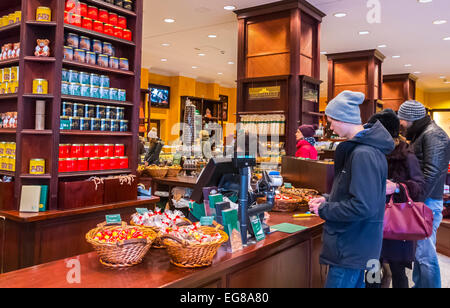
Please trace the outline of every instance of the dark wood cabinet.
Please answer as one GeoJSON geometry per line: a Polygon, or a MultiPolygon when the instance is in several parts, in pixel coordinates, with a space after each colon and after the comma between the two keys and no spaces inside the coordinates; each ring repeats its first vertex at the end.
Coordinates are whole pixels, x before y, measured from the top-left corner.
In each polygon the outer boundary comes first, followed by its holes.
{"type": "Polygon", "coordinates": [[[389,108],[393,110],[397,112],[401,104],[408,100],[414,100],[416,96],[416,83],[418,78],[412,74],[395,74],[391,75],[383,75],[383,108],[385,109],[389,108]]]}

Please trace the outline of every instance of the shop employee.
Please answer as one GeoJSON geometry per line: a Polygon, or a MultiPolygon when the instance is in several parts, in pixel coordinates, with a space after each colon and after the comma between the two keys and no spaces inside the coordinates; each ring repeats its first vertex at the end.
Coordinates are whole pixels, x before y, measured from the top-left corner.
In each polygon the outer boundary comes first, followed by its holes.
{"type": "Polygon", "coordinates": [[[317,160],[318,155],[317,151],[314,146],[316,142],[314,138],[315,132],[313,125],[303,125],[298,128],[296,133],[297,147],[296,157],[317,160]]]}

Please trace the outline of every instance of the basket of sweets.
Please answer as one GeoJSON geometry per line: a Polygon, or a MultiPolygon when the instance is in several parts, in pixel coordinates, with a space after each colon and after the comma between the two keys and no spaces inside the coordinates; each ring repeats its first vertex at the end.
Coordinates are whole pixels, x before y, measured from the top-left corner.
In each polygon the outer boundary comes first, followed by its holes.
{"type": "Polygon", "coordinates": [[[141,263],[144,257],[150,248],[157,235],[153,230],[143,228],[136,226],[129,226],[124,222],[120,225],[108,225],[104,222],[88,232],[85,237],[87,242],[92,246],[99,256],[100,263],[107,267],[114,268],[119,268],[130,267],[141,263]]]}
{"type": "Polygon", "coordinates": [[[153,165],[146,168],[147,172],[149,173],[152,178],[156,178],[165,177],[167,174],[169,169],[167,168],[169,167],[162,167],[155,165],[153,165]]]}
{"type": "Polygon", "coordinates": [[[176,266],[186,268],[194,268],[210,266],[220,246],[224,243],[228,241],[228,236],[222,229],[221,225],[216,224],[216,227],[201,226],[197,223],[189,226],[178,227],[173,229],[167,230],[162,237],[163,242],[166,247],[172,263],[176,266]]]}
{"type": "Polygon", "coordinates": [[[189,225],[193,223],[186,218],[185,218],[183,213],[177,210],[173,211],[168,210],[163,213],[159,209],[154,212],[153,211],[149,211],[143,214],[136,213],[131,216],[131,220],[130,225],[137,226],[147,229],[150,229],[156,232],[157,236],[153,243],[152,248],[162,249],[166,248],[161,240],[161,236],[163,235],[163,231],[167,230],[167,228],[174,228],[178,226],[189,225]]]}
{"type": "Polygon", "coordinates": [[[292,212],[296,211],[301,203],[302,203],[303,199],[294,196],[290,196],[285,194],[277,194],[275,197],[275,202],[272,211],[277,212],[292,212]]]}
{"type": "Polygon", "coordinates": [[[166,176],[169,177],[175,177],[181,172],[182,168],[181,166],[177,165],[173,166],[168,167],[168,171],[166,176]]]}

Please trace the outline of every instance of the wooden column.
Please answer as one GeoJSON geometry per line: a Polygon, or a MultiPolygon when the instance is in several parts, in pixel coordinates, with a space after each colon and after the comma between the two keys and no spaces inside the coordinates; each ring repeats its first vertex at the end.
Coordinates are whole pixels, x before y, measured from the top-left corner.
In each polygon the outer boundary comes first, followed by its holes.
{"type": "Polygon", "coordinates": [[[390,108],[397,112],[402,103],[408,100],[414,100],[416,91],[416,82],[418,78],[415,75],[406,73],[408,74],[401,74],[383,75],[383,95],[382,99],[384,104],[383,106],[386,110],[386,108],[390,108]]]}
{"type": "Polygon", "coordinates": [[[243,113],[276,114],[282,114],[286,117],[285,134],[279,140],[286,143],[285,149],[288,155],[293,155],[296,149],[295,134],[298,124],[302,122],[302,93],[303,83],[306,79],[299,79],[302,75],[307,76],[319,83],[320,73],[320,24],[325,14],[304,0],[286,0],[236,11],[239,20],[238,33],[238,66],[237,107],[238,115],[243,113]],[[249,88],[266,88],[268,87],[279,87],[279,94],[268,98],[249,99],[249,88]]]}
{"type": "Polygon", "coordinates": [[[362,121],[365,122],[376,112],[377,102],[382,96],[382,64],[385,58],[383,54],[377,50],[367,50],[363,51],[357,51],[331,54],[327,55],[328,59],[328,102],[345,90],[360,92],[365,93],[365,102],[360,106],[362,121]]]}

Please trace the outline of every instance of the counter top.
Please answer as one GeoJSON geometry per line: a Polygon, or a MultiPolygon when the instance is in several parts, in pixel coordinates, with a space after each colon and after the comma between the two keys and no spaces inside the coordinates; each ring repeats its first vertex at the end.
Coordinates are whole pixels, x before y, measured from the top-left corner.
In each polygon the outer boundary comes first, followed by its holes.
{"type": "Polygon", "coordinates": [[[53,288],[80,287],[86,288],[97,287],[132,288],[187,287],[206,280],[211,276],[215,275],[241,263],[250,262],[258,258],[272,255],[283,250],[287,250],[298,242],[321,234],[323,220],[317,217],[307,218],[292,218],[293,213],[271,213],[267,224],[272,225],[283,223],[290,223],[308,227],[308,229],[292,234],[277,232],[267,235],[265,240],[249,246],[240,251],[230,254],[222,246],[213,260],[213,264],[209,267],[197,269],[190,269],[180,268],[170,264],[170,259],[165,249],[151,249],[141,264],[128,269],[114,270],[103,267],[99,262],[97,254],[93,252],[81,255],[76,257],[40,265],[0,275],[0,288],[7,287],[49,287],[53,288]],[[79,264],[81,283],[70,284],[67,279],[74,271],[74,264],[79,264]]]}

